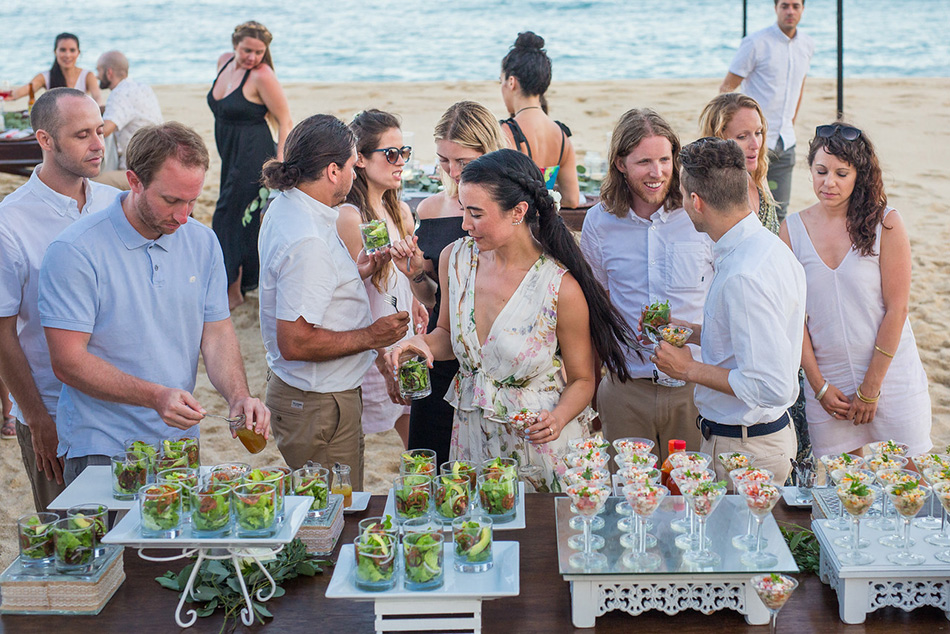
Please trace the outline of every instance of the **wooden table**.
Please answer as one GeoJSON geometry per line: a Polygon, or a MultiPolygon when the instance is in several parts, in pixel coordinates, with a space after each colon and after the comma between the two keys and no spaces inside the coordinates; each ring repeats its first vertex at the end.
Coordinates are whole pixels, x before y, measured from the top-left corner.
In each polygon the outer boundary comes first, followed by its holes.
{"type": "Polygon", "coordinates": [[[0,171],[16,175],[29,176],[34,167],[42,162],[42,151],[34,135],[25,139],[8,141],[0,140],[0,171]]]}
{"type": "MultiPolygon", "coordinates": [[[[690,611],[671,616],[651,611],[635,617],[614,611],[598,618],[594,629],[584,630],[572,628],[569,587],[558,572],[555,537],[553,494],[526,495],[527,529],[499,532],[499,538],[521,542],[521,594],[517,597],[486,601],[483,605],[483,631],[488,633],[565,632],[675,632],[679,634],[716,632],[746,632],[760,634],[767,630],[761,626],[748,626],[739,613],[729,610],[706,615],[690,611]]],[[[181,562],[172,565],[142,562],[134,551],[125,550],[126,581],[98,617],[20,616],[0,616],[0,631],[9,633],[38,632],[100,633],[109,632],[164,633],[178,631],[173,616],[178,594],[161,588],[153,579],[171,568],[181,569],[181,562]]],[[[813,575],[801,575],[801,585],[779,616],[779,629],[786,632],[813,633],[837,632],[860,633],[928,633],[950,629],[942,611],[935,608],[920,608],[909,614],[892,607],[877,611],[861,626],[847,626],[839,620],[836,594],[813,575]]],[[[374,615],[370,604],[343,600],[329,600],[323,597],[331,575],[329,571],[322,576],[294,580],[285,584],[287,595],[266,604],[276,616],[266,626],[238,627],[237,631],[284,633],[321,631],[345,634],[373,631],[374,615]]],[[[340,543],[354,539],[359,519],[381,513],[386,498],[375,495],[365,513],[348,515],[340,543]]],[[[774,512],[778,520],[808,525],[808,511],[787,509],[781,502],[774,512]]],[[[188,632],[217,632],[222,622],[218,615],[201,619],[188,632]]]]}

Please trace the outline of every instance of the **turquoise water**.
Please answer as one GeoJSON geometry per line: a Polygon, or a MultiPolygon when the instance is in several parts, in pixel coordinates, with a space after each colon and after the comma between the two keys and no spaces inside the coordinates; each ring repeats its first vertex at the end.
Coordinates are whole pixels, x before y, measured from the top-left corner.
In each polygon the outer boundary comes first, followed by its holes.
{"type": "MultiPolygon", "coordinates": [[[[345,3],[313,2],[298,4],[284,0],[240,5],[225,0],[108,0],[64,2],[60,0],[0,0],[0,78],[21,84],[51,64],[53,38],[58,31],[74,31],[82,41],[81,67],[94,67],[98,54],[117,47],[129,56],[135,78],[152,83],[209,83],[218,54],[230,48],[231,29],[248,18],[264,22],[276,37],[272,46],[277,71],[282,81],[442,81],[495,79],[501,59],[519,31],[532,29],[544,37],[554,62],[554,80],[722,77],[742,35],[742,1],[738,0],[465,0],[458,2],[423,0],[370,0],[345,3]]],[[[950,0],[845,0],[845,72],[848,77],[950,76],[950,0]]],[[[817,47],[810,74],[823,77],[836,76],[836,0],[808,0],[800,28],[815,38],[817,47]]],[[[775,22],[772,0],[749,0],[749,32],[775,22]]]]}

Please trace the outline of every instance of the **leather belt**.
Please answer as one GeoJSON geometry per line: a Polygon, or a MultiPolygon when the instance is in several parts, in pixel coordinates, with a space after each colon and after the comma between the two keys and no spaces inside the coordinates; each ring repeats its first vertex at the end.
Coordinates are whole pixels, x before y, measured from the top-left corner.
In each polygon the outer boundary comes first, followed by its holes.
{"type": "MultiPolygon", "coordinates": [[[[741,438],[743,426],[739,425],[725,425],[697,416],[697,425],[700,429],[704,438],[708,440],[712,436],[735,438],[741,438]]],[[[785,428],[790,422],[790,417],[787,410],[782,416],[772,422],[755,424],[746,427],[746,437],[756,437],[775,433],[785,428]]]]}

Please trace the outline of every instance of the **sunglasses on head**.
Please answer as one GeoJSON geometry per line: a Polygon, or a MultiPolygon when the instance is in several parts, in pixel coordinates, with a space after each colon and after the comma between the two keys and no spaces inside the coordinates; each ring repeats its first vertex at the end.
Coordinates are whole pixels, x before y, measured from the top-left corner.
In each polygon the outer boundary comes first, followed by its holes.
{"type": "Polygon", "coordinates": [[[832,138],[835,134],[839,134],[845,141],[854,141],[862,135],[862,131],[852,126],[837,123],[835,124],[823,125],[816,127],[816,136],[822,138],[832,138]]]}
{"type": "Polygon", "coordinates": [[[408,162],[411,156],[412,150],[411,146],[404,146],[400,148],[391,147],[372,150],[371,153],[380,152],[384,153],[386,160],[391,164],[396,164],[401,156],[404,161],[408,162]]]}

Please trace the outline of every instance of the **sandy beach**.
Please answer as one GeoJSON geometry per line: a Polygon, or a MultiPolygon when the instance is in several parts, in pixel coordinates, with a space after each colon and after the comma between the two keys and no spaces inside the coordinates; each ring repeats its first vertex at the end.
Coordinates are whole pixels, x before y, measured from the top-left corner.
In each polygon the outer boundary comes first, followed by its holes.
{"type": "MultiPolygon", "coordinates": [[[[932,439],[942,450],[950,440],[950,334],[945,323],[950,307],[950,227],[947,218],[950,202],[950,78],[931,79],[865,79],[846,82],[846,118],[865,131],[876,145],[884,170],[890,205],[901,211],[910,233],[914,265],[909,314],[929,379],[934,421],[932,439]]],[[[570,126],[580,162],[588,150],[607,154],[607,138],[617,118],[630,107],[653,107],[671,122],[685,143],[698,137],[697,118],[704,104],[716,94],[719,79],[557,83],[547,94],[552,115],[570,126]]],[[[504,113],[497,82],[431,83],[290,84],[285,87],[295,122],[317,112],[329,112],[348,121],[363,108],[374,107],[401,114],[404,131],[412,131],[415,154],[425,164],[435,163],[431,129],[447,106],[464,99],[480,101],[501,117],[504,113]]],[[[165,118],[191,125],[203,136],[212,152],[212,164],[194,216],[209,226],[218,192],[220,161],[214,150],[213,119],[204,99],[208,85],[155,86],[165,118]]],[[[799,144],[790,210],[796,211],[814,202],[804,154],[815,127],[835,118],[835,81],[809,78],[796,125],[799,144]]],[[[17,554],[14,519],[32,510],[32,499],[16,442],[0,442],[0,458],[5,486],[0,491],[0,566],[5,567],[17,554]]],[[[263,397],[266,372],[255,293],[231,315],[240,340],[252,394],[263,397]]],[[[274,444],[252,457],[226,431],[225,426],[210,421],[202,425],[202,462],[206,464],[239,459],[257,466],[282,462],[274,444]]],[[[392,432],[367,437],[365,490],[383,494],[397,470],[400,439],[392,432]]],[[[195,397],[211,412],[226,412],[223,402],[200,367],[195,397]]],[[[23,178],[0,174],[0,198],[25,182],[23,178]]],[[[25,103],[10,102],[7,108],[25,107],[25,103]]]]}

